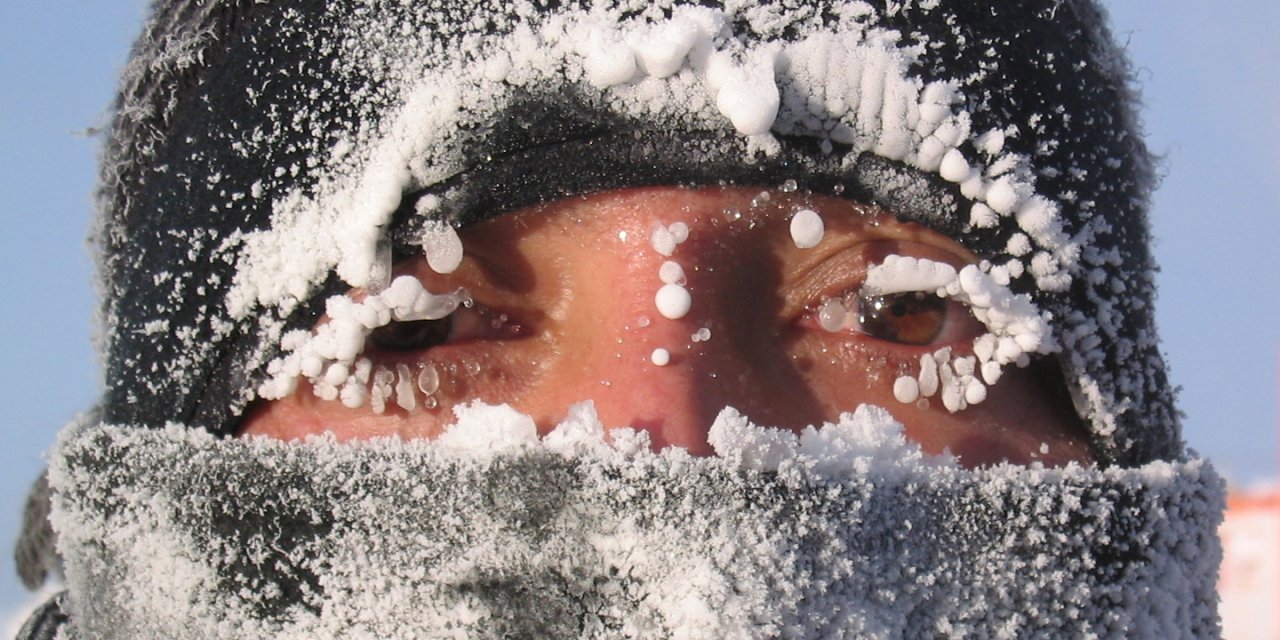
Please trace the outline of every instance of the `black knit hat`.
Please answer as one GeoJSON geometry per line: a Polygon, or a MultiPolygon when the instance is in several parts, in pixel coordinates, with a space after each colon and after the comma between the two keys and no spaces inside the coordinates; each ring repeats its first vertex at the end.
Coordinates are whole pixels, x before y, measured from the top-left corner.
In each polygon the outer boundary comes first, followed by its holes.
{"type": "Polygon", "coordinates": [[[468,2],[372,3],[353,0],[280,2],[179,0],[159,4],[130,61],[105,156],[99,229],[107,359],[104,421],[149,426],[178,422],[229,434],[255,393],[286,329],[312,326],[328,296],[353,286],[350,246],[315,259],[322,269],[292,273],[276,266],[274,290],[265,292],[244,274],[303,218],[334,222],[360,213],[334,210],[339,187],[378,167],[400,177],[382,218],[362,228],[404,256],[424,216],[460,225],[563,196],[625,186],[729,183],[768,186],[796,179],[801,187],[880,205],[949,235],[1010,275],[1013,287],[1051,315],[1066,377],[1103,460],[1130,464],[1180,455],[1179,425],[1152,324],[1153,283],[1145,211],[1153,172],[1134,117],[1127,65],[1111,41],[1098,7],[1088,0],[741,3],[692,7],[624,0],[590,3],[522,2],[491,9],[468,2]],[[680,18],[703,26],[711,50],[688,49],[671,73],[634,50],[631,76],[610,80],[593,53],[569,44],[592,40],[627,48],[617,34],[680,18]],[[772,65],[778,111],[762,131],[734,116],[732,102],[717,105],[714,64],[734,69],[772,65]],[[887,83],[876,110],[841,102],[835,68],[860,65],[860,77],[887,83]],[[435,114],[397,167],[378,154],[413,112],[435,114]],[[816,40],[842,34],[823,50],[816,40]]]}

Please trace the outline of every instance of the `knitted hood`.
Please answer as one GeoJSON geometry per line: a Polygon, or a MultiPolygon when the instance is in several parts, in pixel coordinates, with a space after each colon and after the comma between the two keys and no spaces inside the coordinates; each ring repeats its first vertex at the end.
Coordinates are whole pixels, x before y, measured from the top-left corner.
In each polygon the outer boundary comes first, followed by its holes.
{"type": "Polygon", "coordinates": [[[126,73],[119,114],[106,155],[100,232],[108,362],[107,421],[158,426],[171,419],[227,434],[258,389],[286,331],[313,326],[329,295],[376,282],[382,260],[421,251],[421,227],[428,219],[462,225],[553,198],[611,188],[657,184],[784,184],[869,202],[948,234],[986,260],[989,275],[1031,298],[1053,328],[1042,350],[1057,351],[1100,456],[1129,463],[1178,455],[1179,428],[1152,324],[1152,271],[1145,216],[1152,169],[1134,120],[1126,66],[1092,3],[1051,1],[980,6],[969,3],[751,3],[726,7],[616,2],[476,8],[469,3],[177,2],[160,5],[126,73]]]}
{"type": "Polygon", "coordinates": [[[158,2],[128,67],[104,162],[99,229],[108,384],[99,415],[68,427],[51,457],[52,516],[69,590],[30,624],[31,635],[63,625],[70,637],[626,637],[1215,636],[1221,482],[1208,465],[1185,452],[1152,321],[1153,277],[1145,215],[1153,171],[1134,116],[1128,73],[1095,5],[1082,0],[999,2],[514,2],[496,9],[455,1],[158,2]],[[398,258],[442,252],[454,229],[536,203],[613,188],[670,184],[776,186],[868,202],[949,236],[980,257],[981,264],[948,276],[881,264],[878,277],[896,287],[934,291],[969,303],[988,330],[964,358],[938,354],[905,379],[943,378],[935,392],[952,404],[1035,355],[1057,360],[1100,464],[1052,469],[1003,465],[970,471],[905,441],[891,408],[866,406],[797,434],[752,424],[728,407],[711,427],[712,459],[650,450],[643,432],[615,431],[607,444],[590,403],[575,406],[555,432],[539,438],[529,420],[506,407],[457,406],[457,424],[437,442],[287,443],[231,438],[250,402],[284,396],[300,378],[345,399],[367,393],[354,360],[369,327],[331,350],[311,330],[329,302],[355,286],[373,291],[397,321],[458,301],[411,291],[400,311],[388,275],[398,258]]]}

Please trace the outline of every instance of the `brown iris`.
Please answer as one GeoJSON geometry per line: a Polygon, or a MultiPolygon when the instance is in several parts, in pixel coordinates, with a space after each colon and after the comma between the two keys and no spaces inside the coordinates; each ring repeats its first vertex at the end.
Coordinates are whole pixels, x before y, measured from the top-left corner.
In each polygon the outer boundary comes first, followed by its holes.
{"type": "Polygon", "coordinates": [[[874,338],[907,345],[930,345],[940,334],[945,324],[948,301],[938,296],[924,292],[906,292],[879,296],[862,296],[858,298],[860,328],[861,332],[874,338]]]}

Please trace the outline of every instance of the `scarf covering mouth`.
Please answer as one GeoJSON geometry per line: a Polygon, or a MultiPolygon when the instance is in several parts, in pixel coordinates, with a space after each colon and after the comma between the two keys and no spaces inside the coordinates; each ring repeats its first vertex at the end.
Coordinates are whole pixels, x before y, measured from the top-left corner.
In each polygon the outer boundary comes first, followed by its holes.
{"type": "Polygon", "coordinates": [[[921,454],[884,410],[867,406],[833,424],[796,436],[754,426],[727,409],[712,430],[718,457],[695,458],[675,449],[652,454],[641,432],[615,431],[609,445],[590,405],[578,405],[553,433],[539,439],[528,420],[505,408],[474,405],[459,412],[459,424],[438,441],[284,442],[262,439],[223,439],[178,426],[156,431],[88,423],[67,430],[53,455],[54,523],[59,535],[69,591],[62,602],[73,638],[496,638],[500,637],[631,638],[1211,637],[1219,635],[1215,590],[1223,483],[1205,460],[1155,462],[1136,468],[995,466],[971,471],[921,454]]]}

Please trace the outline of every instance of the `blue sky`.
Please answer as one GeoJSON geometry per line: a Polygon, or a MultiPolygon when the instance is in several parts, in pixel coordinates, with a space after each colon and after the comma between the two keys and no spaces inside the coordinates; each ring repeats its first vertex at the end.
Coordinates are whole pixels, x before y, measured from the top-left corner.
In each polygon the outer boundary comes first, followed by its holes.
{"type": "MultiPolygon", "coordinates": [[[[1155,199],[1153,223],[1160,274],[1159,322],[1175,383],[1181,386],[1187,440],[1236,484],[1252,484],[1278,475],[1277,367],[1280,362],[1280,246],[1280,43],[1280,4],[1272,0],[1110,0],[1114,31],[1128,48],[1144,90],[1144,119],[1150,146],[1163,157],[1164,184],[1155,199]]],[[[95,168],[96,143],[89,130],[104,123],[116,76],[144,14],[142,0],[5,0],[0,6],[0,207],[0,336],[6,366],[0,368],[0,424],[8,443],[0,452],[0,623],[25,597],[14,577],[11,550],[23,496],[58,428],[93,403],[99,387],[96,356],[91,344],[94,297],[87,237],[95,168]]]]}

